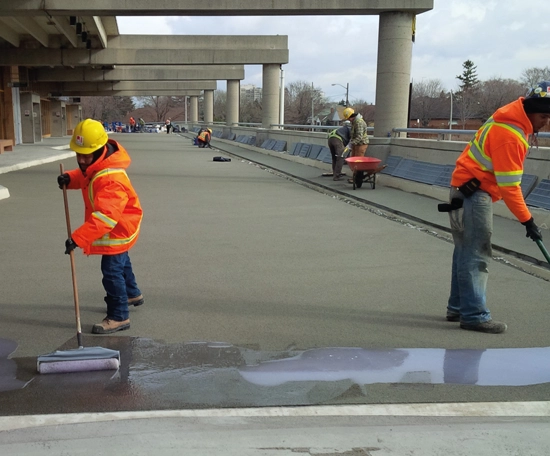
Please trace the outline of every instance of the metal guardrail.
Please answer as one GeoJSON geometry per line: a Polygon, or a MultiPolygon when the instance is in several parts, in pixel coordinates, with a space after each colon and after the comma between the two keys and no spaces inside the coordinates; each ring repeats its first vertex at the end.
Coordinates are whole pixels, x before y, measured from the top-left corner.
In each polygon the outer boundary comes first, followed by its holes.
{"type": "Polygon", "coordinates": [[[426,134],[430,134],[437,135],[437,140],[441,140],[445,139],[445,136],[449,136],[449,141],[453,135],[464,135],[473,136],[478,130],[466,130],[444,129],[420,128],[393,128],[392,131],[392,137],[399,137],[401,133],[405,133],[426,134]]]}
{"type": "MultiPolygon", "coordinates": [[[[392,133],[393,137],[397,137],[401,133],[412,133],[429,134],[433,134],[438,135],[438,139],[443,139],[441,138],[447,135],[466,135],[473,136],[479,130],[467,130],[445,129],[416,128],[393,128],[392,133]]],[[[539,138],[550,138],[550,132],[542,132],[537,134],[539,138]]]]}

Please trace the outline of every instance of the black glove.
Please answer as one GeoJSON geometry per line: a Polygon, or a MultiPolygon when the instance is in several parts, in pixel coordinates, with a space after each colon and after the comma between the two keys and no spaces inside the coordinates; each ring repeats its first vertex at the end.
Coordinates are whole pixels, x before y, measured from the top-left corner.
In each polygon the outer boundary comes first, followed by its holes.
{"type": "Polygon", "coordinates": [[[526,228],[526,237],[530,238],[534,241],[541,240],[542,242],[542,234],[540,230],[536,224],[535,223],[533,217],[532,217],[527,221],[522,223],[526,228]]]}
{"type": "Polygon", "coordinates": [[[78,247],[78,246],[71,237],[65,241],[65,245],[66,251],[65,249],[65,254],[70,254],[74,249],[78,247]]]}
{"type": "Polygon", "coordinates": [[[64,173],[65,174],[62,174],[57,177],[57,181],[60,189],[64,189],[62,188],[68,186],[70,182],[70,177],[68,174],[64,173]]]}

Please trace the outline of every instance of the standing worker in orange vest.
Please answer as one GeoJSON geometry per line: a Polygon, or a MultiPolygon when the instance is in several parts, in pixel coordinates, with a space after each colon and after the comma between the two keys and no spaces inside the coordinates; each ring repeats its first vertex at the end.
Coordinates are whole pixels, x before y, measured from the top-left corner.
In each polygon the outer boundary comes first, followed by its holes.
{"type": "Polygon", "coordinates": [[[136,123],[135,119],[131,116],[129,120],[130,126],[130,132],[135,132],[136,124],[136,123]]]}
{"type": "Polygon", "coordinates": [[[528,95],[498,109],[478,131],[459,157],[451,181],[450,204],[440,204],[439,211],[449,212],[451,228],[455,247],[453,255],[451,288],[446,319],[453,322],[459,322],[462,329],[496,334],[504,332],[508,327],[505,323],[492,320],[490,312],[486,304],[487,267],[492,255],[491,242],[493,210],[492,203],[502,199],[513,214],[526,228],[526,236],[535,241],[543,238],[524,200],[520,186],[523,172],[523,164],[530,146],[528,139],[533,133],[536,144],[536,134],[550,122],[550,82],[540,82],[528,95]]]}
{"type": "Polygon", "coordinates": [[[71,149],[75,151],[79,168],[60,175],[57,179],[60,188],[81,189],[85,207],[85,223],[75,230],[65,244],[67,254],[79,246],[86,255],[102,255],[101,268],[103,275],[102,281],[106,294],[107,314],[102,322],[93,326],[92,333],[99,334],[107,334],[130,328],[129,305],[138,306],[144,303],[143,295],[137,285],[128,253],[137,240],[139,234],[142,215],[140,202],[126,172],[131,160],[126,150],[117,142],[109,139],[101,124],[93,119],[86,119],[76,126],[70,144],[71,149]]]}

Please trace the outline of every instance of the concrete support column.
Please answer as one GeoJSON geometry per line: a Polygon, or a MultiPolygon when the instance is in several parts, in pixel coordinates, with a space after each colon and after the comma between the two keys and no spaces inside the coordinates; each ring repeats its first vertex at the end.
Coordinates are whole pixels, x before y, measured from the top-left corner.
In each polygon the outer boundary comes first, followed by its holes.
{"type": "Polygon", "coordinates": [[[374,130],[374,137],[387,137],[393,128],[407,128],[408,104],[412,54],[412,25],[415,14],[402,12],[386,12],[380,14],[377,68],[376,95],[376,108],[374,130]]]}
{"type": "Polygon", "coordinates": [[[280,64],[263,64],[262,91],[262,128],[276,128],[278,127],[270,127],[271,124],[278,124],[279,120],[279,86],[280,64]]]}
{"type": "Polygon", "coordinates": [[[27,92],[21,94],[20,99],[21,115],[22,137],[22,143],[32,144],[36,142],[40,142],[42,139],[41,124],[40,98],[38,94],[27,92]]]}
{"type": "Polygon", "coordinates": [[[51,100],[51,137],[63,137],[67,135],[66,122],[66,103],[58,100],[51,100]]]}
{"type": "Polygon", "coordinates": [[[204,122],[209,125],[212,125],[213,121],[213,117],[214,95],[214,90],[204,90],[204,122]]]}
{"type": "Polygon", "coordinates": [[[227,80],[227,87],[226,110],[226,122],[227,126],[234,126],[238,124],[239,120],[240,93],[240,80],[227,80]]]}
{"type": "Polygon", "coordinates": [[[198,122],[198,96],[190,96],[190,105],[189,122],[193,124],[198,122]]]}

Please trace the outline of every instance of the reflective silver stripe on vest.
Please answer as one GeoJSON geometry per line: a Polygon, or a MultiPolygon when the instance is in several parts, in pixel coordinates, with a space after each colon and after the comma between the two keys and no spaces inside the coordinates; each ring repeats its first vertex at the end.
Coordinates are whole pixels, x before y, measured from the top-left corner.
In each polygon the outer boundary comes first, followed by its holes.
{"type": "Polygon", "coordinates": [[[103,222],[112,229],[116,226],[117,222],[104,214],[98,211],[92,212],[92,216],[95,217],[103,222]]]}
{"type": "Polygon", "coordinates": [[[135,239],[138,234],[140,230],[141,220],[135,232],[128,238],[121,238],[113,239],[109,238],[109,233],[105,234],[102,238],[96,240],[91,244],[94,246],[114,246],[125,245],[131,243],[135,239]]]}
{"type": "Polygon", "coordinates": [[[511,172],[495,172],[495,176],[497,181],[497,186],[517,186],[521,184],[522,176],[524,171],[513,171],[511,172]]]}

